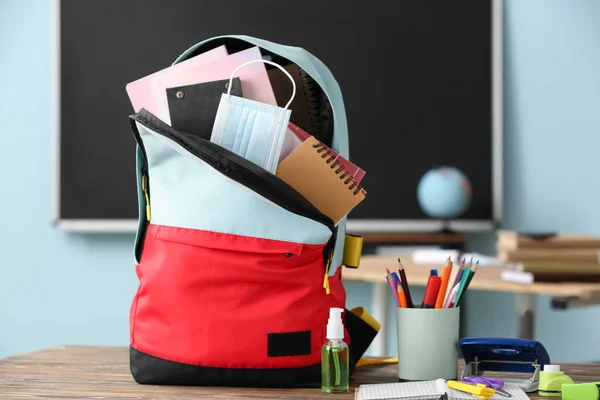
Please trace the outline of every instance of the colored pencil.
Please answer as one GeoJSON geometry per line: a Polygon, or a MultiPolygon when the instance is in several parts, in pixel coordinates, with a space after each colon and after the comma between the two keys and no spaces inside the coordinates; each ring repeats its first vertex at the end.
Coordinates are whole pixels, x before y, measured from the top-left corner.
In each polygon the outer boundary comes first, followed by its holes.
{"type": "Polygon", "coordinates": [[[400,308],[400,301],[397,290],[396,283],[390,271],[386,267],[387,274],[386,279],[388,282],[392,291],[395,300],[398,308],[399,306],[400,308]]]}
{"type": "Polygon", "coordinates": [[[455,280],[452,286],[454,287],[455,285],[459,283],[461,278],[464,271],[465,265],[465,259],[464,257],[459,267],[459,269],[455,278],[455,280]]]}
{"type": "Polygon", "coordinates": [[[392,272],[391,274],[393,277],[395,281],[395,285],[400,284],[401,286],[401,282],[399,277],[397,273],[396,272],[392,272]]]}
{"type": "Polygon", "coordinates": [[[458,300],[462,295],[466,287],[466,283],[471,273],[471,268],[467,266],[465,268],[460,281],[459,284],[459,289],[456,296],[454,307],[457,307],[458,300]]]}
{"type": "Polygon", "coordinates": [[[449,256],[443,268],[441,285],[436,302],[435,308],[442,308],[448,285],[452,269],[452,262],[449,256]]]}
{"type": "Polygon", "coordinates": [[[400,258],[398,258],[398,271],[402,282],[403,290],[405,293],[407,301],[408,307],[409,308],[414,308],[414,306],[411,295],[409,285],[403,265],[400,258]]]}
{"type": "Polygon", "coordinates": [[[397,290],[400,302],[400,306],[403,308],[407,308],[408,306],[406,297],[402,288],[402,284],[398,283],[397,290]]]}
{"type": "Polygon", "coordinates": [[[455,284],[457,285],[454,285],[448,296],[444,305],[444,308],[452,308],[452,304],[455,298],[459,288],[460,284],[455,284]]]}
{"type": "Polygon", "coordinates": [[[468,278],[466,282],[465,287],[460,296],[459,298],[457,295],[457,299],[456,302],[457,306],[460,306],[460,303],[464,297],[467,290],[474,276],[477,271],[479,263],[479,261],[477,261],[475,265],[474,265],[468,278]]]}

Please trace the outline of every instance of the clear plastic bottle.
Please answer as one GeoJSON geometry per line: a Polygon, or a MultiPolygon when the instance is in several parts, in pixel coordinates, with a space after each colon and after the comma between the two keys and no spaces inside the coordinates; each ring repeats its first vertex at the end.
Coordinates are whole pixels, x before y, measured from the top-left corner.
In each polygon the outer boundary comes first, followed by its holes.
{"type": "Polygon", "coordinates": [[[322,358],[321,362],[322,370],[322,391],[328,393],[341,393],[349,391],[349,349],[347,344],[343,341],[344,335],[344,330],[341,317],[343,309],[337,308],[330,308],[330,315],[327,327],[327,337],[328,341],[322,346],[322,358]]]}

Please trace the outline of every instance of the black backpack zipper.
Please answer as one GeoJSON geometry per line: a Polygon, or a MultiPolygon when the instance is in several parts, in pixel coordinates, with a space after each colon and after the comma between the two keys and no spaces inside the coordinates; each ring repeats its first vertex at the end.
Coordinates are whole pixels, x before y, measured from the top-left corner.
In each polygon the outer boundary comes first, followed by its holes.
{"type": "Polygon", "coordinates": [[[171,127],[143,108],[137,113],[131,116],[133,130],[136,141],[141,148],[145,159],[142,171],[147,177],[147,156],[139,133],[135,121],[156,133],[166,137],[180,145],[187,151],[210,165],[224,175],[245,186],[288,211],[320,223],[328,227],[333,234],[335,227],[333,221],[327,216],[322,213],[300,194],[279,178],[257,165],[220,146],[200,137],[176,130],[171,127]]]}

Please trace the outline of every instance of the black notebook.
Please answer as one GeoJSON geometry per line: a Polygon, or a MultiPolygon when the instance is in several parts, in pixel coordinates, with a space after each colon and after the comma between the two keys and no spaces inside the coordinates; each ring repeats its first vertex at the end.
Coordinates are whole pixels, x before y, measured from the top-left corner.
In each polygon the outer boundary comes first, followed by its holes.
{"type": "MultiPolygon", "coordinates": [[[[222,80],[169,88],[166,89],[171,125],[175,129],[196,135],[209,140],[211,135],[218,107],[223,93],[226,93],[229,79],[222,80]]],[[[241,83],[239,78],[233,78],[232,85],[231,95],[242,97],[241,83]]]]}

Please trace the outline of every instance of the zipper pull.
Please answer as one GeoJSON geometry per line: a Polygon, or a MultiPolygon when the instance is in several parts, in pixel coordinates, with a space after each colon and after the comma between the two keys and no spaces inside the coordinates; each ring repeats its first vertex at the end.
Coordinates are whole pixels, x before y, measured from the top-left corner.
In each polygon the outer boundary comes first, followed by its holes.
{"type": "Polygon", "coordinates": [[[142,189],[144,193],[146,201],[146,215],[147,221],[150,221],[151,217],[151,212],[150,205],[149,196],[148,192],[147,179],[146,175],[143,175],[141,185],[142,183],[142,189]]]}
{"type": "Polygon", "coordinates": [[[332,261],[333,251],[334,250],[330,249],[328,254],[328,258],[325,270],[323,285],[323,289],[324,288],[327,295],[331,294],[330,293],[329,278],[329,272],[330,266],[332,261]]]}

